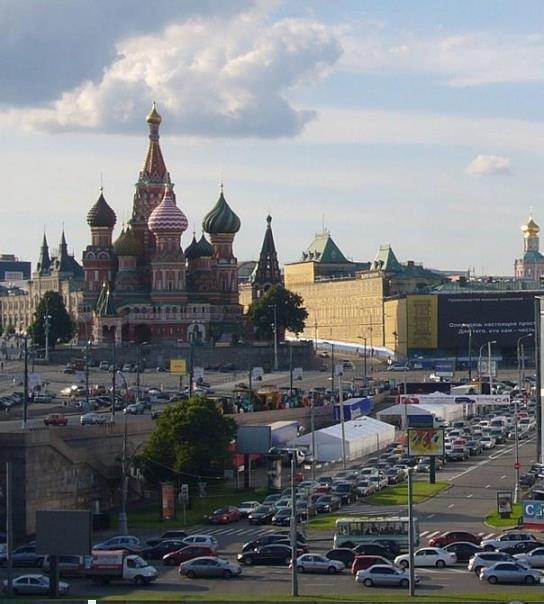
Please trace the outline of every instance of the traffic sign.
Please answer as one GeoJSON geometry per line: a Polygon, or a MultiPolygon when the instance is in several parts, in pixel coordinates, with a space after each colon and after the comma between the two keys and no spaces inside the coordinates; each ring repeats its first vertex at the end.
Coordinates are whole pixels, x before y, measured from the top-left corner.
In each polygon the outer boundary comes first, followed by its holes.
{"type": "Polygon", "coordinates": [[[513,464],[514,469],[519,470],[521,467],[521,463],[517,461],[513,464]]]}

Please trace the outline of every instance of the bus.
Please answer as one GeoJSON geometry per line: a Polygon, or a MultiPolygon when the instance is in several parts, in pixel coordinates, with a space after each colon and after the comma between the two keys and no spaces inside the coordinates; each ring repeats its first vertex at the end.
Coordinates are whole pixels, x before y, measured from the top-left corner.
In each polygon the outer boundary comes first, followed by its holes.
{"type": "MultiPolygon", "coordinates": [[[[334,548],[348,548],[352,549],[361,543],[382,539],[392,540],[397,542],[401,550],[408,550],[409,524],[409,520],[407,516],[365,516],[363,517],[352,517],[340,518],[336,520],[336,529],[334,537],[334,548]]],[[[417,519],[414,518],[414,546],[419,546],[419,529],[417,519]]]]}

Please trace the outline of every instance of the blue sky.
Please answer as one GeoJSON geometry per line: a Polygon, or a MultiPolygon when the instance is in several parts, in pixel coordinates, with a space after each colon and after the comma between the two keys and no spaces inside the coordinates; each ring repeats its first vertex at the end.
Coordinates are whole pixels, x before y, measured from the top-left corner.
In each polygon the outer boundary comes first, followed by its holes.
{"type": "Polygon", "coordinates": [[[203,215],[215,204],[220,180],[224,180],[226,197],[243,222],[234,246],[240,260],[257,257],[269,211],[281,262],[295,261],[324,223],[346,255],[357,260],[371,260],[380,244],[390,243],[401,261],[414,260],[430,267],[509,275],[522,249],[521,226],[533,206],[536,221],[544,224],[543,194],[544,124],[542,119],[544,67],[544,4],[539,1],[349,1],[205,0],[107,1],[63,0],[0,0],[0,145],[3,166],[5,202],[0,206],[4,252],[36,261],[44,226],[54,247],[64,222],[69,245],[79,259],[90,238],[84,215],[95,201],[102,172],[106,197],[121,220],[130,213],[134,185],[147,148],[146,114],[154,98],[163,117],[161,144],[180,205],[198,232],[203,215]]]}

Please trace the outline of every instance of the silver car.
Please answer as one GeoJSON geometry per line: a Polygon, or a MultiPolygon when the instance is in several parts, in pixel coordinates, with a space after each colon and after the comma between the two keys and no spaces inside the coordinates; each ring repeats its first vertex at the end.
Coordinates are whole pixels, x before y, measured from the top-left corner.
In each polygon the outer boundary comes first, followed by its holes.
{"type": "Polygon", "coordinates": [[[525,583],[530,585],[542,582],[543,576],[541,571],[534,569],[528,568],[516,562],[500,562],[489,567],[483,568],[480,572],[479,577],[481,581],[485,580],[492,584],[501,583],[525,583]]]}
{"type": "MultiPolygon", "coordinates": [[[[49,579],[46,575],[33,574],[20,576],[14,579],[12,585],[13,592],[17,595],[48,595],[49,591],[49,579]]],[[[66,594],[69,590],[69,584],[65,582],[59,582],[58,587],[60,596],[66,594]]],[[[7,588],[7,580],[3,580],[3,591],[6,592],[7,588]]]]}
{"type": "Polygon", "coordinates": [[[540,547],[535,549],[530,552],[526,553],[515,554],[514,557],[519,562],[525,565],[535,568],[544,568],[544,547],[540,547]]]}
{"type": "Polygon", "coordinates": [[[181,564],[179,568],[180,575],[184,575],[189,578],[204,577],[220,577],[229,579],[241,575],[242,570],[240,566],[225,559],[207,556],[190,560],[181,564]]]}
{"type": "Polygon", "coordinates": [[[99,414],[90,412],[85,414],[80,417],[80,425],[89,425],[106,424],[108,420],[107,416],[104,414],[99,414]]]}
{"type": "Polygon", "coordinates": [[[343,571],[345,567],[344,563],[338,560],[332,560],[321,554],[316,554],[311,553],[307,554],[303,554],[296,559],[297,570],[302,573],[306,572],[323,573],[335,574],[343,571]]]}
{"type": "MultiPolygon", "coordinates": [[[[391,565],[380,564],[374,565],[366,569],[358,571],[356,574],[355,581],[368,587],[379,586],[394,586],[407,587],[409,584],[409,579],[410,575],[408,570],[398,568],[391,565]]],[[[415,583],[419,582],[420,578],[416,574],[415,583]]]]}

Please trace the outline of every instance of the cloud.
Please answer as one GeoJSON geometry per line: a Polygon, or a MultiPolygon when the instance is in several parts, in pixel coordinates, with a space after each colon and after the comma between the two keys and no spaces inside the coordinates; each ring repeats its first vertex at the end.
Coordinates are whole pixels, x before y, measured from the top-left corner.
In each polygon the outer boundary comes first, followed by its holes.
{"type": "Polygon", "coordinates": [[[199,16],[204,17],[210,15],[232,17],[255,6],[257,0],[230,0],[224,3],[213,0],[155,0],[148,2],[136,0],[29,0],[0,0],[0,83],[0,105],[40,105],[54,100],[63,92],[76,86],[86,79],[93,81],[101,77],[104,69],[115,59],[117,42],[130,36],[158,32],[170,23],[199,16]]]}
{"type": "Polygon", "coordinates": [[[504,157],[491,155],[486,155],[480,154],[466,167],[465,171],[468,175],[477,176],[481,176],[505,174],[510,174],[510,160],[504,157]]]}
{"type": "Polygon", "coordinates": [[[411,73],[430,74],[443,78],[451,87],[467,87],[503,83],[544,81],[544,35],[517,35],[488,31],[480,31],[457,34],[427,34],[391,31],[366,27],[362,29],[344,28],[339,29],[345,51],[341,64],[345,70],[384,75],[399,73],[411,73]]]}
{"type": "Polygon", "coordinates": [[[325,25],[310,19],[284,19],[270,24],[261,10],[250,10],[233,16],[193,17],[183,22],[170,25],[159,33],[127,38],[117,44],[115,59],[107,67],[99,81],[88,80],[65,92],[48,106],[12,111],[12,116],[31,128],[48,131],[70,131],[141,132],[143,117],[155,98],[171,133],[203,137],[230,136],[276,137],[297,135],[316,114],[313,110],[294,109],[288,99],[289,92],[298,85],[313,83],[323,77],[340,56],[342,49],[334,34],[325,25]]]}
{"type": "Polygon", "coordinates": [[[544,150],[544,123],[540,122],[511,119],[466,117],[454,115],[395,111],[340,109],[332,107],[316,106],[319,118],[307,126],[302,136],[303,142],[327,144],[337,143],[342,144],[424,145],[434,145],[454,147],[483,147],[499,149],[535,150],[540,152],[544,150]]]}

